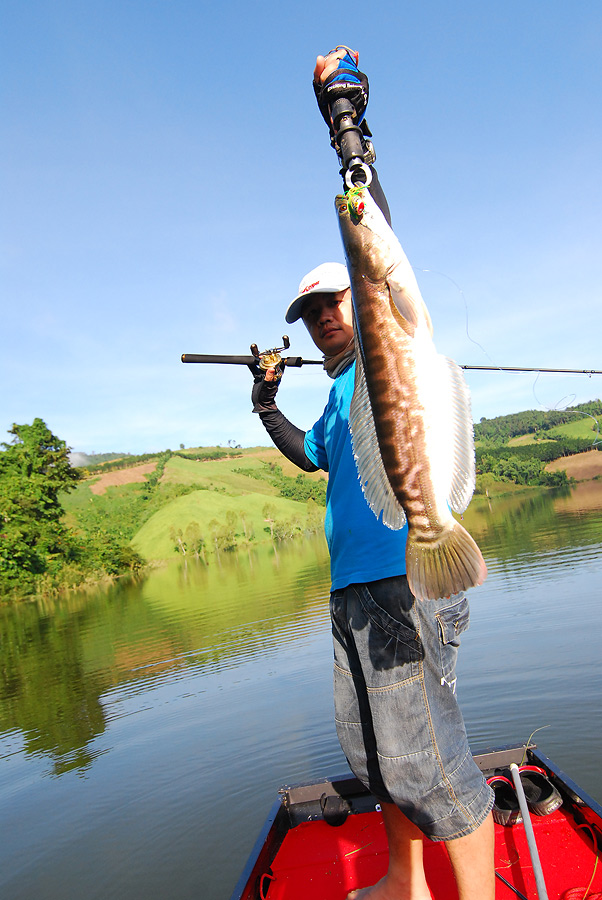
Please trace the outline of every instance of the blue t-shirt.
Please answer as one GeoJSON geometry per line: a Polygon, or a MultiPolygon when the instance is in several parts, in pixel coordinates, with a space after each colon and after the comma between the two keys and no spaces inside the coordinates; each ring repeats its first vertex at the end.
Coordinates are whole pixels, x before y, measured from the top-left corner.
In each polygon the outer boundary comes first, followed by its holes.
{"type": "Polygon", "coordinates": [[[340,589],[354,583],[363,583],[406,573],[405,550],[407,535],[407,523],[402,530],[394,531],[383,525],[381,518],[377,519],[369,507],[362,491],[353,454],[349,424],[349,411],[354,388],[355,363],[353,363],[334,380],[324,414],[305,435],[305,453],[315,465],[329,473],[325,530],[330,553],[332,589],[340,589]]]}

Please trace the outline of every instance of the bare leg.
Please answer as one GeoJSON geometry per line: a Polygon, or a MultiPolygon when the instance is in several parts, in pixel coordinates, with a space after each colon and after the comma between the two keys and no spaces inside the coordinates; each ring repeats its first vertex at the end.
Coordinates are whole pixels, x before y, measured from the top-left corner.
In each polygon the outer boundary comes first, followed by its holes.
{"type": "MultiPolygon", "coordinates": [[[[403,815],[394,804],[382,803],[382,811],[389,848],[389,866],[387,875],[372,887],[353,891],[348,894],[348,900],[431,900],[431,895],[426,882],[423,863],[423,836],[421,831],[403,815]]],[[[481,900],[489,900],[485,896],[481,900]]]]}
{"type": "Polygon", "coordinates": [[[494,827],[491,813],[486,820],[474,832],[461,838],[445,842],[458,888],[459,900],[494,900],[495,892],[494,839],[494,827]]]}
{"type": "MultiPolygon", "coordinates": [[[[431,896],[425,877],[423,862],[423,836],[421,831],[407,819],[394,804],[382,804],[383,817],[389,846],[389,868],[386,876],[374,886],[350,892],[347,900],[430,900],[431,896]]],[[[477,830],[466,836],[445,842],[457,885],[459,900],[494,900],[495,894],[494,850],[494,832],[492,816],[490,814],[477,830]]]]}

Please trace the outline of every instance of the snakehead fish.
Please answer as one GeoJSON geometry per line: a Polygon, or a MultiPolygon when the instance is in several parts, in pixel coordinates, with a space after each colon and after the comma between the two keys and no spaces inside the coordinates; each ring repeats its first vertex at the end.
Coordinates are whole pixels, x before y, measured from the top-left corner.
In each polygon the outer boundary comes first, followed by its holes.
{"type": "Polygon", "coordinates": [[[351,284],[357,352],[356,376],[350,414],[350,425],[354,454],[363,491],[373,512],[390,528],[399,529],[408,521],[406,568],[411,591],[420,599],[447,597],[482,583],[488,572],[478,545],[450,511],[463,512],[469,504],[475,485],[475,455],[469,391],[460,367],[437,353],[432,338],[432,323],[411,267],[403,249],[368,190],[360,187],[335,200],[351,284]]]}

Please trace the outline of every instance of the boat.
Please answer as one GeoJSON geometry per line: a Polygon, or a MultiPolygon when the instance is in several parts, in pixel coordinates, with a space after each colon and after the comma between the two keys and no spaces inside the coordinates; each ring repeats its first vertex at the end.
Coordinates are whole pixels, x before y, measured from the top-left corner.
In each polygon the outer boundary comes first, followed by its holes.
{"type": "MultiPolygon", "coordinates": [[[[343,900],[350,890],[375,884],[386,872],[389,857],[380,807],[372,794],[351,774],[315,783],[281,787],[230,900],[343,900]]],[[[561,795],[563,805],[546,816],[528,814],[522,823],[495,826],[496,900],[533,900],[548,897],[557,900],[602,900],[602,865],[597,864],[602,850],[602,807],[534,746],[523,745],[498,748],[472,754],[486,778],[510,770],[512,766],[530,765],[540,767],[561,795]]],[[[457,900],[457,892],[444,844],[424,839],[424,861],[427,880],[434,900],[457,900]]]]}

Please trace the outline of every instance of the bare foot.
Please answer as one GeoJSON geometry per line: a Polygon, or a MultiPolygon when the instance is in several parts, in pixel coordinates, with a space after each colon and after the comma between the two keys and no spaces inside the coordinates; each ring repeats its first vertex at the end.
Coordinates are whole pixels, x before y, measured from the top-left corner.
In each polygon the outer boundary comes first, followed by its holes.
{"type": "Polygon", "coordinates": [[[413,892],[410,886],[403,887],[399,885],[393,886],[389,883],[389,879],[386,876],[375,885],[360,889],[353,890],[348,893],[346,900],[432,900],[432,896],[427,886],[413,892]]]}

